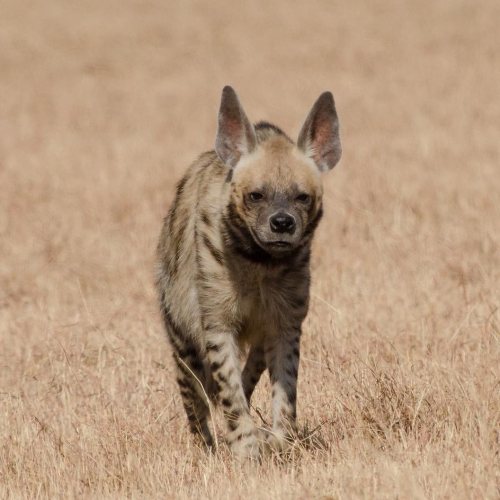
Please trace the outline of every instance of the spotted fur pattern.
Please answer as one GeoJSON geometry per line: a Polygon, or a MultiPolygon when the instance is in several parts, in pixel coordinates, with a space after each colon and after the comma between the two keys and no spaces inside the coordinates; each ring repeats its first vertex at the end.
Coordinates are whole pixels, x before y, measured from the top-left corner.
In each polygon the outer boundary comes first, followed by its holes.
{"type": "Polygon", "coordinates": [[[177,381],[191,430],[210,448],[214,441],[208,426],[209,408],[207,397],[221,404],[228,427],[227,440],[235,455],[258,458],[264,441],[281,450],[295,430],[301,326],[308,309],[310,276],[309,267],[311,239],[322,214],[321,164],[331,163],[332,145],[339,134],[332,94],[322,94],[309,115],[296,145],[277,127],[265,122],[251,126],[233,90],[226,86],[222,98],[216,149],[201,155],[178,184],[175,199],[165,220],[158,247],[158,287],[162,317],[172,347],[177,370],[177,381]],[[250,414],[249,402],[256,385],[267,368],[272,387],[272,429],[265,435],[258,430],[250,414]],[[269,228],[270,220],[276,213],[289,215],[296,222],[295,233],[274,233],[269,228]],[[323,151],[330,159],[316,159],[323,151]],[[246,351],[247,358],[243,365],[241,359],[246,351]]]}

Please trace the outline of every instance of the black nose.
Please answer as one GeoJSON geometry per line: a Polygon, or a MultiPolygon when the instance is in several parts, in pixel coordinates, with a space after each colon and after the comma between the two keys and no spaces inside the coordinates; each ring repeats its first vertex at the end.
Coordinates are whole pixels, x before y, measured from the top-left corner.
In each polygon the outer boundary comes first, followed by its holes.
{"type": "Polygon", "coordinates": [[[288,214],[284,213],[279,213],[271,216],[270,219],[270,226],[273,232],[279,233],[283,233],[287,232],[289,233],[293,233],[296,225],[294,217],[288,214]]]}

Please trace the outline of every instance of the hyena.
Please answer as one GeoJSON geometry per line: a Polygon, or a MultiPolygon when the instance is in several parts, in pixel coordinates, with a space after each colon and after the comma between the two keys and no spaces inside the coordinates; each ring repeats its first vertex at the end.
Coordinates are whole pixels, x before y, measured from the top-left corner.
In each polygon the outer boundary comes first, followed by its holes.
{"type": "Polygon", "coordinates": [[[202,438],[207,446],[214,446],[208,423],[209,411],[208,398],[220,401],[228,427],[227,441],[235,455],[258,458],[263,443],[277,449],[283,449],[295,431],[297,381],[299,362],[301,326],[307,312],[309,300],[311,240],[322,215],[322,190],[321,173],[333,168],[341,157],[338,119],[332,94],[326,91],[315,102],[301,130],[296,144],[279,128],[265,121],[252,126],[234,90],[227,85],[222,91],[215,150],[201,154],[177,185],[175,200],[165,220],[158,247],[158,287],[161,311],[177,367],[177,379],[191,431],[202,438]],[[272,429],[264,434],[255,425],[249,411],[249,402],[255,387],[266,367],[272,384],[272,429]],[[243,367],[240,358],[246,349],[249,353],[243,367]]]}

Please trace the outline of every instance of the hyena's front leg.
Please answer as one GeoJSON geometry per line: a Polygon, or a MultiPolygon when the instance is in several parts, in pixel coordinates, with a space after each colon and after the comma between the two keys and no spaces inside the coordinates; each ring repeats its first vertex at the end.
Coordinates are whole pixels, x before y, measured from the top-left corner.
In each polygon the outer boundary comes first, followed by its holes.
{"type": "Polygon", "coordinates": [[[264,346],[260,345],[251,346],[248,356],[242,375],[242,379],[245,396],[249,404],[254,390],[266,366],[264,346]]]}
{"type": "Polygon", "coordinates": [[[284,332],[277,336],[268,338],[266,348],[266,359],[269,370],[272,389],[272,411],[273,423],[272,432],[268,440],[272,447],[279,450],[286,448],[289,437],[294,434],[296,423],[296,405],[297,383],[300,349],[300,328],[295,328],[284,332]]]}
{"type": "Polygon", "coordinates": [[[229,428],[228,441],[233,452],[240,457],[258,458],[260,445],[258,430],[251,418],[247,401],[243,388],[238,351],[232,331],[218,329],[216,334],[213,329],[206,332],[206,344],[207,354],[215,383],[217,386],[219,398],[224,410],[224,414],[229,428]]]}

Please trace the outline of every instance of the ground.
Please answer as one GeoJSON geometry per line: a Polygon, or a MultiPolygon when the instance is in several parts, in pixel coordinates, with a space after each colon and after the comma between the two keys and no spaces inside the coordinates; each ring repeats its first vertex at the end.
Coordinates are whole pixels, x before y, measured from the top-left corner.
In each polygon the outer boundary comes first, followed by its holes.
{"type": "MultiPolygon", "coordinates": [[[[494,0],[249,2],[67,1],[34,2],[7,0],[2,3],[0,22],[0,497],[51,498],[89,497],[178,498],[495,498],[499,497],[500,237],[500,124],[498,25],[500,3],[494,0]],[[324,89],[335,93],[345,155],[339,165],[325,176],[325,216],[314,243],[312,301],[304,329],[297,412],[303,436],[290,457],[273,457],[256,466],[233,463],[222,442],[222,421],[216,415],[220,452],[209,457],[192,442],[175,385],[171,353],[162,330],[154,290],[153,257],[162,219],[174,195],[174,184],[197,154],[213,147],[220,92],[225,83],[235,86],[251,119],[274,121],[295,138],[312,103],[324,89]]],[[[254,417],[259,422],[270,419],[267,379],[256,392],[254,417]]]]}

